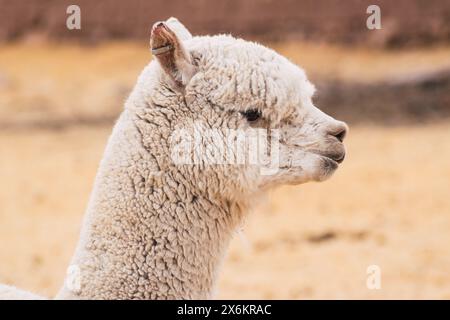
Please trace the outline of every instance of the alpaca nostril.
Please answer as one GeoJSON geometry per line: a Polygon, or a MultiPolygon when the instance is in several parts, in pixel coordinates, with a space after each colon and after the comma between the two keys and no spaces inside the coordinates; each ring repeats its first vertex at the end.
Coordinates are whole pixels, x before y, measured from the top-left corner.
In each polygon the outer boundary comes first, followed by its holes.
{"type": "Polygon", "coordinates": [[[342,125],[330,132],[328,133],[338,139],[341,142],[343,142],[347,133],[347,126],[344,124],[342,125]]]}
{"type": "Polygon", "coordinates": [[[342,130],[333,136],[335,136],[340,142],[344,142],[343,141],[346,135],[346,131],[347,133],[346,129],[344,129],[342,130]]]}

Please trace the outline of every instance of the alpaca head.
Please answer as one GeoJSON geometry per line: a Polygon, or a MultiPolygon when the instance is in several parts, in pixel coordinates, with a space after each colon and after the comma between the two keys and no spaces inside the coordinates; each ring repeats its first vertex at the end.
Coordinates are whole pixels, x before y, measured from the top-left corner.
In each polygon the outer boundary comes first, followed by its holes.
{"type": "Polygon", "coordinates": [[[159,91],[166,97],[175,94],[181,107],[173,124],[180,134],[173,134],[171,142],[172,160],[180,166],[196,166],[203,172],[213,170],[220,181],[219,185],[232,189],[231,193],[247,196],[251,192],[282,184],[297,184],[312,181],[322,181],[330,177],[344,159],[345,149],[342,143],[348,129],[346,124],[327,115],[314,106],[312,99],[315,90],[302,69],[274,51],[261,45],[224,35],[193,37],[179,21],[172,18],[164,22],[157,23],[152,27],[151,43],[152,51],[157,61],[159,91]],[[182,148],[184,153],[184,157],[179,155],[182,148]],[[188,137],[188,148],[184,149],[188,137]]]}

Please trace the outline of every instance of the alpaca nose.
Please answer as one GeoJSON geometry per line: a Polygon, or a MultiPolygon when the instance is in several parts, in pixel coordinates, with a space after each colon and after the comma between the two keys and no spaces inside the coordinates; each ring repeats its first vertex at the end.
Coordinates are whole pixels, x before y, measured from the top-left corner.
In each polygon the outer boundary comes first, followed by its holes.
{"type": "Polygon", "coordinates": [[[341,142],[343,142],[345,137],[346,137],[348,130],[348,126],[343,122],[338,122],[338,124],[334,125],[333,128],[329,129],[328,131],[328,135],[330,135],[334,137],[341,142]]]}

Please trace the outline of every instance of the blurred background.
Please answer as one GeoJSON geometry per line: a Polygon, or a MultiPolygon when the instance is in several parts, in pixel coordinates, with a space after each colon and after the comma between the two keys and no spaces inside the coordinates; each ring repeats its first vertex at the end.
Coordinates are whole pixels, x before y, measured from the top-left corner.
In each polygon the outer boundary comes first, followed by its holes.
{"type": "Polygon", "coordinates": [[[324,183],[280,188],[268,194],[248,218],[241,234],[234,239],[220,277],[218,298],[286,299],[343,298],[379,299],[384,298],[450,298],[450,2],[445,0],[410,0],[388,1],[362,0],[302,0],[236,0],[222,1],[188,0],[69,1],[61,0],[0,1],[0,281],[50,296],[54,295],[61,285],[78,237],[82,218],[98,164],[112,126],[139,73],[151,58],[148,46],[150,27],[154,22],[175,16],[196,35],[226,33],[260,42],[276,50],[304,68],[318,89],[315,102],[318,107],[351,126],[347,140],[348,158],[332,179],[324,183]],[[368,30],[366,8],[372,4],[380,6],[382,30],[368,30]],[[66,9],[72,3],[81,8],[81,30],[68,30],[66,9]],[[371,291],[366,285],[369,265],[378,265],[381,271],[381,289],[371,291]]]}

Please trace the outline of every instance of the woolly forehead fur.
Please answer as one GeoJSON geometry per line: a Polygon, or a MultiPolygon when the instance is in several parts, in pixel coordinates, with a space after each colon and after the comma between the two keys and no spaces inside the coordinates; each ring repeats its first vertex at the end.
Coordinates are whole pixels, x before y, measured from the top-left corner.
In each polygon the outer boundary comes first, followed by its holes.
{"type": "MultiPolygon", "coordinates": [[[[182,41],[198,68],[198,71],[185,88],[187,98],[192,95],[205,97],[210,103],[218,105],[227,110],[243,111],[251,109],[257,109],[261,111],[264,118],[271,121],[272,126],[294,113],[301,113],[302,107],[309,104],[315,91],[314,86],[308,80],[304,71],[284,57],[280,55],[273,50],[256,43],[234,38],[229,35],[218,35],[214,36],[198,36],[182,41]]],[[[149,67],[159,68],[155,60],[149,67]]]]}

